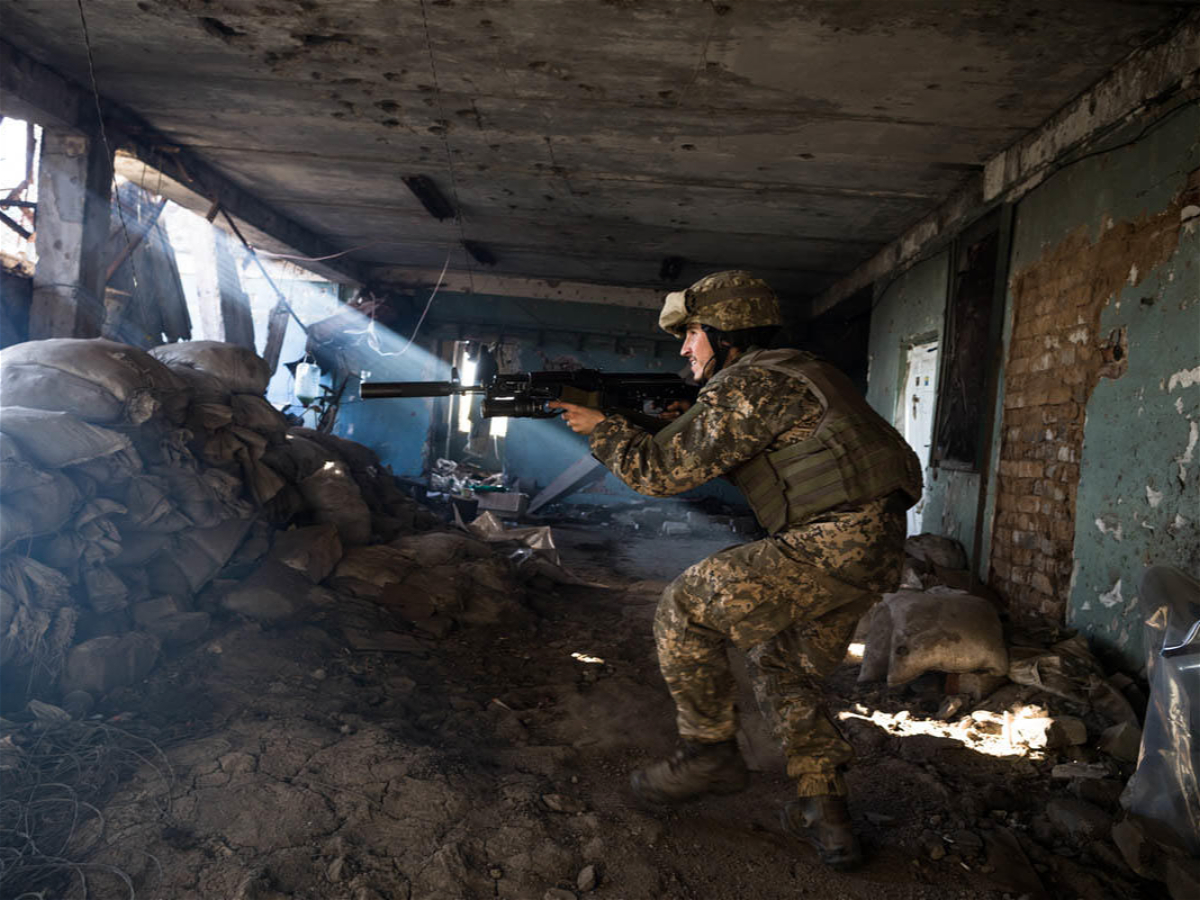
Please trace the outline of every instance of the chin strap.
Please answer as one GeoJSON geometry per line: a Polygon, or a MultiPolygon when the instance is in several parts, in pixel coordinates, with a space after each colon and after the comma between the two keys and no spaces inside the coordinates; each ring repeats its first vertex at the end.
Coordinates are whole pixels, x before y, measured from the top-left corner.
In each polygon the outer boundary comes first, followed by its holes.
{"type": "Polygon", "coordinates": [[[706,366],[705,376],[706,380],[724,368],[728,358],[729,353],[732,348],[721,340],[721,333],[710,325],[701,325],[702,329],[707,338],[714,355],[710,362],[715,364],[711,372],[707,372],[708,366],[706,366]]]}

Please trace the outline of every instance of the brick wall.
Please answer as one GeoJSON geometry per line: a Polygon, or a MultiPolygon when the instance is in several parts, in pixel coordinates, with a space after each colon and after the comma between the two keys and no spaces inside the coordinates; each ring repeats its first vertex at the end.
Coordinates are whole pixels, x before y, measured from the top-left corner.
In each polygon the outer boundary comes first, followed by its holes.
{"type": "Polygon", "coordinates": [[[1095,243],[1082,227],[1011,278],[1013,327],[1006,369],[990,581],[1006,600],[1014,619],[1046,618],[1064,622],[1074,564],[1075,510],[1087,404],[1099,377],[1120,377],[1125,371],[1129,351],[1123,331],[1098,334],[1101,311],[1125,285],[1133,286],[1170,257],[1178,243],[1179,212],[1185,193],[1161,213],[1123,222],[1107,222],[1095,243]]]}

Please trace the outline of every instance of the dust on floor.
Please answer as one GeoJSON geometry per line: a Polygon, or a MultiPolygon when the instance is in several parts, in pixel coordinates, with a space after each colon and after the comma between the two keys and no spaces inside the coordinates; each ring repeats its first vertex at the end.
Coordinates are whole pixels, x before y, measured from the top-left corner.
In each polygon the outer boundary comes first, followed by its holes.
{"type": "Polygon", "coordinates": [[[1082,864],[1081,850],[1065,845],[1030,860],[1026,833],[1049,789],[1048,761],[988,756],[943,737],[897,731],[870,714],[884,709],[896,721],[929,714],[939,698],[865,690],[854,683],[856,667],[845,665],[832,681],[834,709],[851,714],[846,727],[861,759],[850,775],[853,814],[870,861],[859,873],[833,874],[780,830],[777,813],[790,792],[757,722],[747,715],[746,747],[758,771],[748,792],[671,811],[639,809],[627,788],[628,771],[673,749],[672,707],[656,667],[650,631],[654,605],[667,578],[729,541],[663,541],[564,527],[555,531],[567,569],[612,587],[559,586],[529,591],[532,614],[517,627],[459,630],[438,641],[409,632],[395,635],[393,652],[355,652],[341,636],[337,603],[301,624],[271,629],[236,622],[158,668],[146,684],[111,696],[102,712],[155,737],[170,763],[168,788],[166,765],[147,766],[104,808],[112,845],[89,869],[91,896],[172,898],[234,900],[544,898],[763,900],[800,897],[892,900],[1035,897],[1138,898],[1137,880],[1082,864]]]}

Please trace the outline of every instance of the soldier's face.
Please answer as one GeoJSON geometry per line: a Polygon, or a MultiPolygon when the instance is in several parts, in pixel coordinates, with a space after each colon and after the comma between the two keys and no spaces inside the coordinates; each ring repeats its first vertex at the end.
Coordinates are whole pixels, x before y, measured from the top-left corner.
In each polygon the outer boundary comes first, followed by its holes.
{"type": "Polygon", "coordinates": [[[714,361],[714,351],[701,325],[689,324],[682,349],[680,355],[688,360],[693,378],[699,383],[703,383],[712,374],[710,370],[714,361]]]}

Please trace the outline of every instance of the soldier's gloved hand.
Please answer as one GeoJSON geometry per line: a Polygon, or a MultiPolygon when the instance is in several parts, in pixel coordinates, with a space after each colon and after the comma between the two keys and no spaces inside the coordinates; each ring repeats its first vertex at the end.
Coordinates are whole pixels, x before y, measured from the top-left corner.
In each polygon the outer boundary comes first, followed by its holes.
{"type": "Polygon", "coordinates": [[[547,403],[547,408],[559,408],[563,410],[561,417],[574,432],[588,437],[598,424],[607,417],[600,410],[560,401],[551,401],[547,403]]]}
{"type": "Polygon", "coordinates": [[[689,409],[692,405],[691,401],[681,400],[674,400],[659,414],[659,418],[669,421],[676,419],[689,409]]]}

